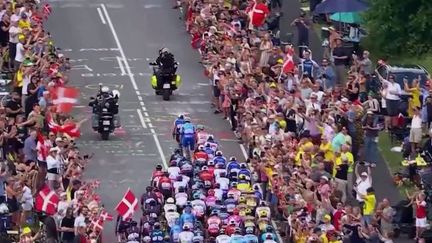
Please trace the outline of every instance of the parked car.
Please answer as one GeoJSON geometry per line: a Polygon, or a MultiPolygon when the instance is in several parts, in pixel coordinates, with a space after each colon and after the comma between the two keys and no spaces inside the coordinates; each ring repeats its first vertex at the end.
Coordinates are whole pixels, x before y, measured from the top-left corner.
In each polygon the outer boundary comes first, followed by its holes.
{"type": "MultiPolygon", "coordinates": [[[[403,79],[406,78],[408,81],[409,86],[412,81],[420,76],[420,87],[424,87],[428,78],[428,74],[427,70],[423,67],[419,65],[391,65],[388,64],[384,65],[379,65],[376,69],[379,73],[384,79],[388,80],[390,75],[394,76],[395,80],[400,86],[403,91],[404,85],[403,79]]],[[[407,116],[408,104],[408,100],[411,96],[407,93],[403,92],[401,96],[401,104],[399,105],[400,111],[404,116],[407,116]]],[[[371,90],[377,93],[381,87],[381,83],[377,77],[373,76],[371,87],[371,90]]]]}

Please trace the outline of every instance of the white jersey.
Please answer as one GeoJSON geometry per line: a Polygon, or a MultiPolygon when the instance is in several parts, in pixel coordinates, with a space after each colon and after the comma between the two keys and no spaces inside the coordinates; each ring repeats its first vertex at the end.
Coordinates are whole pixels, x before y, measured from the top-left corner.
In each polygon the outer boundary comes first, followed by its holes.
{"type": "Polygon", "coordinates": [[[193,200],[191,203],[193,210],[193,211],[196,216],[199,216],[204,214],[206,210],[206,205],[204,201],[199,199],[197,200],[193,200]]]}
{"type": "Polygon", "coordinates": [[[222,200],[223,196],[224,193],[222,189],[220,189],[216,188],[215,190],[214,188],[215,196],[216,198],[222,200]]]}
{"type": "Polygon", "coordinates": [[[174,226],[176,222],[176,220],[180,217],[179,213],[174,211],[175,212],[165,212],[165,216],[167,223],[169,226],[170,227],[174,226]]]}
{"type": "Polygon", "coordinates": [[[220,235],[216,237],[216,243],[230,243],[231,237],[227,235],[220,235]]]}
{"type": "Polygon", "coordinates": [[[180,243],[192,243],[193,241],[194,233],[190,231],[184,231],[180,233],[179,236],[180,243]]]}
{"type": "Polygon", "coordinates": [[[188,200],[188,196],[187,194],[183,192],[184,193],[176,193],[175,198],[176,201],[176,205],[181,206],[187,205],[186,204],[188,200]]]}
{"type": "Polygon", "coordinates": [[[172,180],[177,179],[175,178],[179,175],[180,169],[180,168],[176,166],[172,166],[168,168],[167,171],[169,174],[169,178],[172,180]]]}
{"type": "Polygon", "coordinates": [[[197,135],[197,144],[200,145],[204,145],[206,142],[209,136],[209,134],[205,132],[199,132],[197,135]]]}
{"type": "Polygon", "coordinates": [[[175,189],[175,193],[178,193],[178,189],[181,187],[185,188],[186,190],[187,186],[187,182],[183,180],[181,181],[175,181],[173,185],[173,186],[175,189]]]}
{"type": "Polygon", "coordinates": [[[218,168],[214,170],[214,174],[216,179],[219,178],[221,173],[224,172],[226,175],[227,173],[226,169],[218,169],[218,168]]]}
{"type": "Polygon", "coordinates": [[[229,188],[229,182],[230,182],[228,178],[223,177],[219,177],[221,178],[216,179],[216,184],[217,182],[220,186],[220,189],[224,190],[228,190],[229,188]]]}
{"type": "Polygon", "coordinates": [[[164,212],[166,213],[170,210],[172,210],[176,212],[177,210],[177,206],[174,204],[167,204],[169,203],[165,204],[163,208],[164,208],[164,212]]]}

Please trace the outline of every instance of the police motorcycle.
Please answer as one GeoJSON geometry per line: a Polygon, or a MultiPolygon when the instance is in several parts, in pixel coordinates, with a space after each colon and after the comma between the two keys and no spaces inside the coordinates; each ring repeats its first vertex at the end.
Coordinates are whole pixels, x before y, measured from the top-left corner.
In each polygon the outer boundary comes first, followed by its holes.
{"type": "Polygon", "coordinates": [[[148,63],[152,66],[153,71],[153,75],[151,77],[151,83],[152,87],[155,91],[156,95],[163,95],[163,100],[168,101],[173,91],[179,88],[181,84],[181,76],[176,74],[177,68],[179,64],[178,62],[175,62],[174,57],[167,48],[162,48],[159,52],[159,56],[155,62],[148,63]]]}
{"type": "Polygon", "coordinates": [[[108,140],[110,133],[114,132],[115,128],[120,127],[120,119],[118,114],[119,110],[118,99],[119,101],[120,94],[118,90],[114,90],[110,92],[109,88],[106,86],[104,86],[100,83],[99,91],[96,97],[90,97],[89,107],[92,107],[92,126],[93,130],[98,132],[101,136],[102,140],[108,140]]]}

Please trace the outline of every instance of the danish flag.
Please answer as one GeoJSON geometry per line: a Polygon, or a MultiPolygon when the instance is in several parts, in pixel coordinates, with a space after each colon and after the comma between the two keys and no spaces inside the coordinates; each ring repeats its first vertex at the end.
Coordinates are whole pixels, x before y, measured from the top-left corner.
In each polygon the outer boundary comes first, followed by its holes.
{"type": "Polygon", "coordinates": [[[290,46],[287,52],[286,59],[283,64],[283,71],[284,73],[288,73],[293,72],[295,68],[295,64],[293,60],[294,52],[294,48],[290,46]]]}
{"type": "Polygon", "coordinates": [[[44,185],[44,186],[39,192],[35,199],[35,209],[38,211],[47,213],[49,215],[54,215],[57,211],[57,207],[59,200],[59,198],[55,192],[51,190],[50,189],[47,185],[44,185]]]}
{"type": "Polygon", "coordinates": [[[53,117],[49,116],[47,118],[47,123],[49,128],[51,132],[56,133],[64,133],[71,137],[76,138],[80,137],[80,132],[79,128],[75,123],[71,122],[65,123],[67,124],[61,125],[57,124],[52,118],[53,117]]]}
{"type": "Polygon", "coordinates": [[[104,210],[103,210],[100,215],[100,219],[101,218],[105,221],[111,221],[113,220],[113,216],[104,210]]]}
{"type": "Polygon", "coordinates": [[[265,21],[266,17],[269,13],[269,10],[267,6],[263,3],[259,3],[254,0],[253,2],[252,0],[252,4],[246,11],[248,14],[250,22],[250,28],[251,26],[255,27],[259,27],[263,25],[265,21]]]}
{"type": "Polygon", "coordinates": [[[37,152],[42,156],[43,160],[46,160],[47,156],[48,156],[50,147],[45,143],[45,140],[41,133],[38,133],[37,138],[39,144],[40,142],[40,151],[37,152]]]}
{"type": "Polygon", "coordinates": [[[93,232],[101,232],[103,230],[104,220],[100,217],[93,219],[90,224],[90,228],[91,228],[93,232]]]}
{"type": "Polygon", "coordinates": [[[129,189],[128,189],[121,201],[118,204],[115,209],[118,213],[121,216],[125,219],[130,218],[138,207],[138,200],[135,196],[133,192],[129,189]]]}
{"type": "Polygon", "coordinates": [[[57,111],[60,112],[67,113],[71,111],[73,107],[73,104],[75,104],[78,102],[79,90],[75,88],[71,87],[58,87],[56,88],[55,89],[55,96],[53,100],[53,104],[57,106],[57,111]]]}
{"type": "Polygon", "coordinates": [[[52,12],[52,8],[50,4],[47,3],[43,5],[42,9],[44,17],[45,18],[47,18],[52,12]]]}

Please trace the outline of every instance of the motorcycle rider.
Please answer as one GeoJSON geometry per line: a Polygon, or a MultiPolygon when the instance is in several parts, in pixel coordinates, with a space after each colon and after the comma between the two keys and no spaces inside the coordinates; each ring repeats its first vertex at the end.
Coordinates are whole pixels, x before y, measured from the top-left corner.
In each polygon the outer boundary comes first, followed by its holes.
{"type": "Polygon", "coordinates": [[[118,104],[118,100],[120,95],[117,90],[110,91],[109,87],[105,86],[101,86],[99,91],[96,96],[96,98],[92,98],[90,102],[89,101],[89,106],[92,107],[92,128],[97,129],[99,125],[99,117],[103,111],[105,107],[109,113],[113,114],[115,128],[120,126],[118,114],[119,105],[118,104]]]}
{"type": "Polygon", "coordinates": [[[168,75],[172,76],[176,74],[178,64],[175,60],[174,55],[170,53],[169,49],[164,47],[165,48],[160,49],[159,51],[159,55],[155,62],[151,64],[156,65],[159,67],[157,73],[156,72],[157,80],[157,88],[161,90],[161,86],[163,83],[161,79],[161,75],[168,75]]]}

